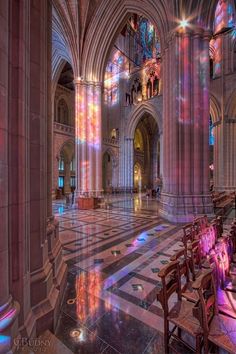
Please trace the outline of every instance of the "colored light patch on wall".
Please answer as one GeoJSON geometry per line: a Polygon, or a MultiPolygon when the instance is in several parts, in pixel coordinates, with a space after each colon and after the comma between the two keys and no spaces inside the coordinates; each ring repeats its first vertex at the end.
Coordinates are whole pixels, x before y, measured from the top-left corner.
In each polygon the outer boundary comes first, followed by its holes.
{"type": "Polygon", "coordinates": [[[221,37],[217,37],[216,39],[211,40],[210,44],[214,50],[213,61],[213,76],[214,78],[219,76],[221,75],[222,67],[222,39],[221,37]]]}
{"type": "Polygon", "coordinates": [[[106,67],[105,73],[104,84],[104,100],[106,104],[113,105],[118,103],[119,99],[119,87],[120,79],[123,78],[127,79],[128,77],[126,74],[128,70],[128,64],[127,59],[118,49],[113,55],[111,59],[108,63],[106,67]]]}
{"type": "Polygon", "coordinates": [[[83,86],[80,91],[76,99],[76,135],[75,139],[77,144],[86,144],[96,149],[100,149],[100,134],[99,136],[100,128],[100,112],[99,105],[100,89],[96,89],[94,86],[86,87],[88,86],[83,86]],[[85,100],[87,101],[87,105],[85,107],[85,100]]]}

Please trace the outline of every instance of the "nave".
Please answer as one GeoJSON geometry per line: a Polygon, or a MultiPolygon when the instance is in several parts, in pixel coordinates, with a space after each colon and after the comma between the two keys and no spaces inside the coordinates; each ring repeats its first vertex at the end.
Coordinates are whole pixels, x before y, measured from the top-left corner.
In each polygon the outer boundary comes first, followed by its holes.
{"type": "Polygon", "coordinates": [[[68,265],[68,281],[56,335],[72,352],[97,354],[98,353],[156,353],[158,347],[160,354],[163,350],[163,342],[162,338],[163,326],[163,318],[161,308],[156,299],[157,290],[161,285],[157,275],[162,265],[166,264],[176,248],[181,235],[180,227],[171,224],[153,215],[153,205],[157,206],[155,200],[150,200],[143,196],[143,198],[136,197],[132,200],[128,198],[120,198],[106,210],[96,210],[80,211],[72,209],[68,210],[58,203],[54,204],[54,209],[60,222],[60,238],[63,245],[63,253],[68,265]],[[135,206],[139,203],[139,207],[135,206]]]}
{"type": "MultiPolygon", "coordinates": [[[[59,222],[60,238],[63,248],[63,257],[68,266],[67,286],[62,304],[57,328],[55,334],[60,343],[65,345],[62,350],[66,353],[80,353],[87,354],[111,353],[134,354],[139,353],[160,354],[165,352],[164,343],[164,314],[161,304],[157,299],[157,295],[163,287],[159,272],[170,263],[170,259],[183,248],[183,225],[174,225],[153,214],[153,208],[157,206],[156,200],[142,195],[132,197],[124,195],[109,197],[106,209],[86,210],[79,210],[61,201],[54,202],[53,208],[59,222]]],[[[224,233],[228,233],[236,215],[233,207],[224,222],[224,233]]],[[[236,301],[235,293],[230,293],[228,300],[221,296],[224,309],[229,306],[228,301],[236,301]]],[[[171,300],[171,307],[176,303],[176,295],[171,300]]],[[[236,312],[234,308],[234,315],[236,319],[236,312]]]]}

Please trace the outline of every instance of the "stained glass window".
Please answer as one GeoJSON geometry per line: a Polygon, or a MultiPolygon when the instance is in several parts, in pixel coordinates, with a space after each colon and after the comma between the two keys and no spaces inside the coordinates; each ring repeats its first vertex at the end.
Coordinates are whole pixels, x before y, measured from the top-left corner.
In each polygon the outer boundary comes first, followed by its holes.
{"type": "Polygon", "coordinates": [[[215,141],[214,132],[214,127],[213,123],[212,118],[210,115],[209,122],[209,145],[214,145],[215,141]]]}
{"type": "Polygon", "coordinates": [[[64,177],[63,176],[59,176],[58,179],[58,186],[59,188],[63,188],[64,186],[64,177]]]}
{"type": "Polygon", "coordinates": [[[230,28],[234,26],[235,24],[235,8],[234,1],[232,0],[220,0],[217,5],[216,11],[215,13],[214,32],[216,33],[220,31],[225,28],[230,28]]]}
{"type": "Polygon", "coordinates": [[[107,64],[105,72],[104,85],[104,100],[106,104],[113,105],[119,103],[120,85],[123,80],[126,92],[125,96],[126,104],[136,104],[144,99],[151,98],[146,93],[146,85],[149,78],[151,80],[152,92],[158,94],[159,90],[160,68],[160,44],[156,29],[150,21],[144,17],[133,14],[129,19],[117,39],[107,64]]]}

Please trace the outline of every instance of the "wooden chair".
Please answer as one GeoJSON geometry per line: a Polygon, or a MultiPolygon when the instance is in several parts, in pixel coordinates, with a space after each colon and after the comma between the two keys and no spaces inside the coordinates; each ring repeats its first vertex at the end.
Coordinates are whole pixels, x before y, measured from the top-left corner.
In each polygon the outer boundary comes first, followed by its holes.
{"type": "Polygon", "coordinates": [[[163,268],[160,271],[158,275],[161,279],[162,283],[162,288],[157,295],[157,300],[161,302],[164,314],[164,335],[165,353],[168,354],[170,349],[177,351],[173,343],[177,343],[183,345],[195,353],[200,354],[202,342],[202,331],[198,320],[193,315],[193,310],[194,304],[181,298],[181,288],[179,280],[180,278],[180,269],[178,261],[173,261],[163,268]],[[182,330],[195,338],[196,344],[195,349],[182,339],[182,330]],[[170,310],[170,304],[169,304],[171,295],[175,293],[177,294],[177,301],[170,310]],[[170,330],[170,324],[174,325],[170,330]]]}
{"type": "Polygon", "coordinates": [[[189,242],[193,242],[194,241],[195,235],[194,229],[192,224],[188,224],[183,227],[183,236],[182,241],[187,251],[187,247],[189,243],[189,242]]]}
{"type": "Polygon", "coordinates": [[[210,271],[201,275],[193,284],[193,288],[198,291],[199,298],[199,302],[195,306],[193,310],[193,314],[200,322],[203,332],[204,354],[209,354],[209,342],[215,344],[218,348],[222,348],[230,353],[235,354],[236,352],[236,323],[235,319],[229,317],[224,315],[219,314],[218,309],[216,298],[216,290],[212,273],[212,270],[208,270],[210,271]]]}
{"type": "Polygon", "coordinates": [[[187,252],[186,252],[185,248],[182,248],[173,255],[171,256],[170,260],[173,261],[178,261],[179,263],[179,275],[180,277],[179,282],[181,289],[181,296],[188,300],[188,301],[195,302],[198,300],[198,296],[197,292],[192,289],[192,280],[190,279],[190,275],[189,260],[187,256],[187,252]]]}
{"type": "Polygon", "coordinates": [[[232,225],[230,231],[231,232],[229,232],[233,247],[233,254],[235,254],[236,252],[236,225],[232,225]]]}
{"type": "Polygon", "coordinates": [[[208,225],[208,219],[206,215],[205,216],[196,218],[195,219],[193,223],[193,226],[196,233],[198,234],[206,229],[208,225]]]}
{"type": "Polygon", "coordinates": [[[203,258],[202,260],[200,257],[200,248],[199,250],[200,244],[200,240],[196,240],[189,244],[188,247],[188,252],[189,268],[191,272],[192,276],[192,279],[195,280],[199,273],[202,267],[203,258]]]}
{"type": "Polygon", "coordinates": [[[217,223],[217,238],[220,238],[222,236],[223,232],[223,218],[220,216],[219,215],[216,219],[217,223]]]}

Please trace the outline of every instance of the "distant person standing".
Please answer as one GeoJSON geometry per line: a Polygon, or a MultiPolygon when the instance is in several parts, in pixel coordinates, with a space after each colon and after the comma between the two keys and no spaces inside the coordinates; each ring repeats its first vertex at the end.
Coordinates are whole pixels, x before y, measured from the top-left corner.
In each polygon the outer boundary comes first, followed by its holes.
{"type": "Polygon", "coordinates": [[[156,189],[157,193],[157,198],[159,199],[161,195],[162,184],[162,180],[161,177],[158,177],[157,180],[157,191],[156,189]]]}
{"type": "Polygon", "coordinates": [[[74,203],[75,193],[73,189],[72,193],[71,204],[73,207],[74,203]]]}

